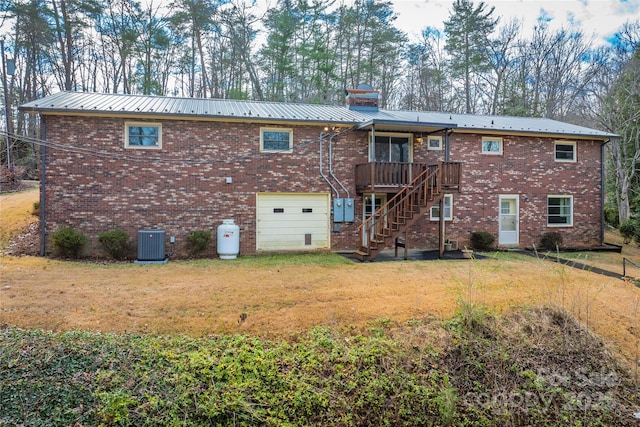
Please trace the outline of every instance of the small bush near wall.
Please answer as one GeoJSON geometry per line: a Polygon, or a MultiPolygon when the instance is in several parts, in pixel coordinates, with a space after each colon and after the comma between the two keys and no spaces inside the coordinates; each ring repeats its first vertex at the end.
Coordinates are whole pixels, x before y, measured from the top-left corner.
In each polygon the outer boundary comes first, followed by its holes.
{"type": "Polygon", "coordinates": [[[616,207],[610,206],[605,206],[604,211],[605,218],[605,222],[609,225],[616,228],[620,225],[619,222],[619,215],[618,210],[616,207]]]}
{"type": "Polygon", "coordinates": [[[546,232],[541,237],[540,244],[541,248],[548,250],[555,250],[561,247],[563,243],[562,235],[558,232],[546,232]]]}
{"type": "Polygon", "coordinates": [[[634,218],[630,218],[622,223],[619,228],[620,232],[624,239],[624,243],[627,244],[634,240],[640,245],[640,219],[634,218]]]}
{"type": "Polygon", "coordinates": [[[187,236],[186,241],[186,247],[189,252],[191,256],[198,256],[208,248],[212,236],[212,232],[207,230],[198,230],[192,232],[187,236]]]}
{"type": "Polygon", "coordinates": [[[61,227],[52,234],[52,242],[58,253],[60,255],[70,258],[78,258],[79,255],[83,247],[86,243],[87,239],[81,232],[77,231],[70,227],[61,227]]]}
{"type": "Polygon", "coordinates": [[[40,201],[37,201],[33,203],[32,212],[31,210],[31,215],[38,217],[40,217],[41,209],[40,201]]]}
{"type": "Polygon", "coordinates": [[[494,249],[495,237],[491,233],[484,231],[478,232],[473,232],[471,236],[471,246],[475,249],[481,251],[486,251],[494,249]]]}
{"type": "Polygon", "coordinates": [[[104,250],[113,258],[119,260],[124,258],[130,246],[128,234],[125,231],[119,229],[99,234],[98,239],[104,250]]]}

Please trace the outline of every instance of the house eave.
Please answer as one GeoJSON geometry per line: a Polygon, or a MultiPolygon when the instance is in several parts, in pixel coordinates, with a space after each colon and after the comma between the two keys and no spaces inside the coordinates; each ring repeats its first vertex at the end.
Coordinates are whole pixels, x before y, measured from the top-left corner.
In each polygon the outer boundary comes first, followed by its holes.
{"type": "Polygon", "coordinates": [[[70,109],[63,110],[45,109],[34,109],[20,108],[20,110],[28,114],[39,114],[45,116],[99,117],[112,118],[121,118],[143,120],[178,120],[235,123],[249,123],[295,125],[305,125],[320,126],[329,125],[343,127],[352,127],[361,123],[357,120],[350,120],[338,117],[316,118],[311,119],[307,117],[301,118],[271,117],[266,117],[258,115],[244,115],[240,116],[203,114],[150,113],[140,112],[133,113],[129,111],[93,111],[70,109]]]}
{"type": "Polygon", "coordinates": [[[371,119],[356,126],[356,130],[370,130],[374,128],[377,130],[390,131],[419,132],[424,132],[426,133],[436,131],[444,131],[454,129],[458,126],[452,123],[424,122],[416,122],[389,120],[371,119]]]}
{"type": "Polygon", "coordinates": [[[594,140],[606,142],[612,139],[619,138],[619,135],[606,133],[577,133],[547,130],[523,129],[498,129],[490,127],[466,128],[457,127],[454,131],[456,133],[478,134],[508,136],[532,136],[558,138],[567,139],[594,140]]]}

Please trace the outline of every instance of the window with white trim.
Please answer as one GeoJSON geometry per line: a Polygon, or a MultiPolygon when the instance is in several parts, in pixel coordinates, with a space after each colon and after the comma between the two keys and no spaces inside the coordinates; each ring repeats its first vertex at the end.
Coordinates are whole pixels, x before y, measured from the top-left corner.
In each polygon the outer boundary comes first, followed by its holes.
{"type": "MultiPolygon", "coordinates": [[[[444,220],[453,220],[453,194],[445,194],[443,199],[444,203],[444,220]]],[[[438,203],[430,208],[430,221],[440,221],[440,204],[438,203]]]]}
{"type": "Polygon", "coordinates": [[[403,134],[376,132],[374,141],[371,141],[371,133],[370,136],[369,161],[374,162],[412,162],[412,134],[403,134]]]}
{"type": "Polygon", "coordinates": [[[555,161],[562,162],[576,162],[577,158],[576,153],[576,142],[568,141],[555,141],[555,161]]]}
{"type": "Polygon", "coordinates": [[[482,137],[482,154],[495,155],[502,155],[503,151],[503,142],[502,138],[490,137],[482,137]]]}
{"type": "Polygon", "coordinates": [[[559,195],[548,195],[547,212],[547,225],[550,227],[568,227],[573,226],[573,196],[559,195]]]}
{"type": "Polygon", "coordinates": [[[162,148],[162,125],[158,123],[136,122],[125,122],[125,147],[128,148],[154,149],[158,149],[162,148]]]}
{"type": "Polygon", "coordinates": [[[440,136],[428,136],[427,139],[427,146],[428,150],[442,150],[442,137],[440,136]]]}
{"type": "Polygon", "coordinates": [[[265,152],[293,152],[293,130],[285,128],[260,128],[260,151],[265,152]]]}

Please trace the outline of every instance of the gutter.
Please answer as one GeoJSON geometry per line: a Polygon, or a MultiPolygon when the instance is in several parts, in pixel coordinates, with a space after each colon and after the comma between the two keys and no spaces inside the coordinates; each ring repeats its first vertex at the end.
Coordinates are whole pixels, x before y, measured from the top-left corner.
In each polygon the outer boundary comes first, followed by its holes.
{"type": "Polygon", "coordinates": [[[408,128],[415,127],[422,128],[426,127],[446,129],[454,129],[458,127],[458,125],[454,123],[439,123],[431,122],[409,121],[388,120],[372,119],[365,122],[360,123],[355,129],[362,130],[376,125],[381,126],[385,126],[383,125],[406,127],[408,128]]]}

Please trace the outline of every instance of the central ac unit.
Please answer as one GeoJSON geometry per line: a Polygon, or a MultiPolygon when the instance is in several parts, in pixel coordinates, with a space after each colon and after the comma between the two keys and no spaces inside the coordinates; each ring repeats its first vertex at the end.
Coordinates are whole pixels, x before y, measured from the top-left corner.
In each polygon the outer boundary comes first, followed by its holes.
{"type": "Polygon", "coordinates": [[[138,254],[136,262],[146,263],[147,262],[166,262],[166,253],[165,246],[166,234],[165,230],[138,230],[138,254]]]}

